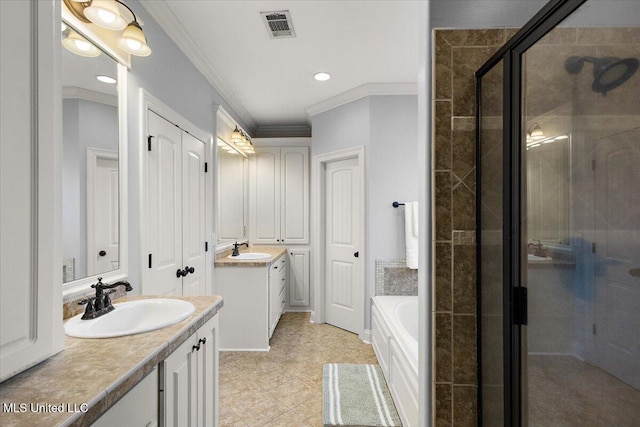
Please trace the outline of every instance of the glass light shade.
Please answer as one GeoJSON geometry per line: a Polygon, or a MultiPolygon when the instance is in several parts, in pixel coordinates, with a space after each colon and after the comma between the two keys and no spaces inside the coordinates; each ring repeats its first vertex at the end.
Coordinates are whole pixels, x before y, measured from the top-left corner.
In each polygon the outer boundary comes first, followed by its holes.
{"type": "Polygon", "coordinates": [[[148,56],[151,54],[151,50],[147,44],[145,36],[140,26],[136,21],[131,21],[117,41],[117,46],[126,52],[136,56],[148,56]]]}
{"type": "Polygon", "coordinates": [[[87,57],[96,57],[100,55],[101,51],[94,45],[81,35],[75,31],[69,29],[69,33],[63,38],[62,43],[65,48],[71,52],[80,56],[87,57]]]}
{"type": "Polygon", "coordinates": [[[230,140],[235,143],[236,142],[242,141],[242,135],[237,126],[236,126],[234,131],[233,131],[231,135],[230,140]]]}
{"type": "Polygon", "coordinates": [[[95,24],[104,28],[117,31],[125,29],[127,27],[127,23],[124,18],[120,15],[118,4],[115,0],[93,0],[89,6],[84,11],[85,17],[95,24]]]}

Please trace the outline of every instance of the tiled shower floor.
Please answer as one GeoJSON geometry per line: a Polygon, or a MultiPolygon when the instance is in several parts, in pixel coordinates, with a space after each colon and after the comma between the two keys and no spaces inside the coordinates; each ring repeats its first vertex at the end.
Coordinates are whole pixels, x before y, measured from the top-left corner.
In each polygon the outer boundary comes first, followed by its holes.
{"type": "Polygon", "coordinates": [[[317,325],[309,322],[309,313],[284,313],[271,340],[271,350],[267,352],[220,352],[220,400],[219,425],[224,426],[283,426],[287,427],[322,426],[322,366],[327,363],[378,363],[371,345],[364,344],[356,335],[326,324],[317,325]]]}
{"type": "Polygon", "coordinates": [[[600,369],[570,356],[536,356],[530,355],[529,360],[529,427],[564,426],[580,426],[631,427],[640,425],[640,392],[600,369]]]}

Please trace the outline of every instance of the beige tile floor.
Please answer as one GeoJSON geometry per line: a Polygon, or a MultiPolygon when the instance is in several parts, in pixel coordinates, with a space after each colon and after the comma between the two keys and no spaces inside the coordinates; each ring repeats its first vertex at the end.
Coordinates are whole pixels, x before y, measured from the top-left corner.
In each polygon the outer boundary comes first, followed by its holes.
{"type": "Polygon", "coordinates": [[[309,322],[309,313],[284,313],[271,340],[271,350],[267,352],[220,352],[220,402],[219,425],[224,426],[283,426],[287,427],[322,426],[322,366],[327,363],[378,363],[372,347],[360,341],[357,335],[326,324],[318,325],[309,322]]]}
{"type": "Polygon", "coordinates": [[[597,427],[640,427],[640,391],[635,389],[602,370],[594,366],[569,356],[551,356],[529,355],[529,384],[528,388],[529,404],[529,426],[534,427],[562,426],[597,427]]]}

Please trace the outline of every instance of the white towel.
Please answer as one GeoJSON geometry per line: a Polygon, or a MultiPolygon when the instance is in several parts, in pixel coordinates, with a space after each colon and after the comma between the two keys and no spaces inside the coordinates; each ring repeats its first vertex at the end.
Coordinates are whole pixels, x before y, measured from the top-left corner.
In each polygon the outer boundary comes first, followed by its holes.
{"type": "Polygon", "coordinates": [[[406,263],[408,268],[417,270],[419,261],[418,254],[418,202],[405,202],[405,235],[406,257],[406,263]]]}

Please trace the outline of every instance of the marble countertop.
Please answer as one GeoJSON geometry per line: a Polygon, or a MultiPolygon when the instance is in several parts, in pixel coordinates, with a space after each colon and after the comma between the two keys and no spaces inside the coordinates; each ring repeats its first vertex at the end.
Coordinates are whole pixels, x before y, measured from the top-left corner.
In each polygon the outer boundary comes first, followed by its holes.
{"type": "MultiPolygon", "coordinates": [[[[221,296],[202,296],[198,297],[170,297],[192,302],[196,309],[193,315],[181,322],[155,331],[123,337],[102,339],[82,339],[66,337],[65,349],[56,355],[0,384],[0,404],[11,403],[26,404],[26,412],[4,412],[0,407],[0,425],[5,426],[85,426],[96,420],[148,374],[222,307],[223,301],[221,296]],[[35,412],[30,411],[30,404],[43,404],[42,410],[35,412]]],[[[154,297],[144,296],[133,296],[120,299],[116,302],[154,297]]]]}
{"type": "Polygon", "coordinates": [[[239,253],[254,252],[268,253],[272,257],[258,260],[241,260],[232,258],[228,258],[232,251],[226,251],[222,253],[216,258],[215,263],[216,267],[234,266],[239,267],[252,267],[267,266],[286,252],[286,248],[279,246],[252,246],[249,248],[243,247],[239,253]]]}

